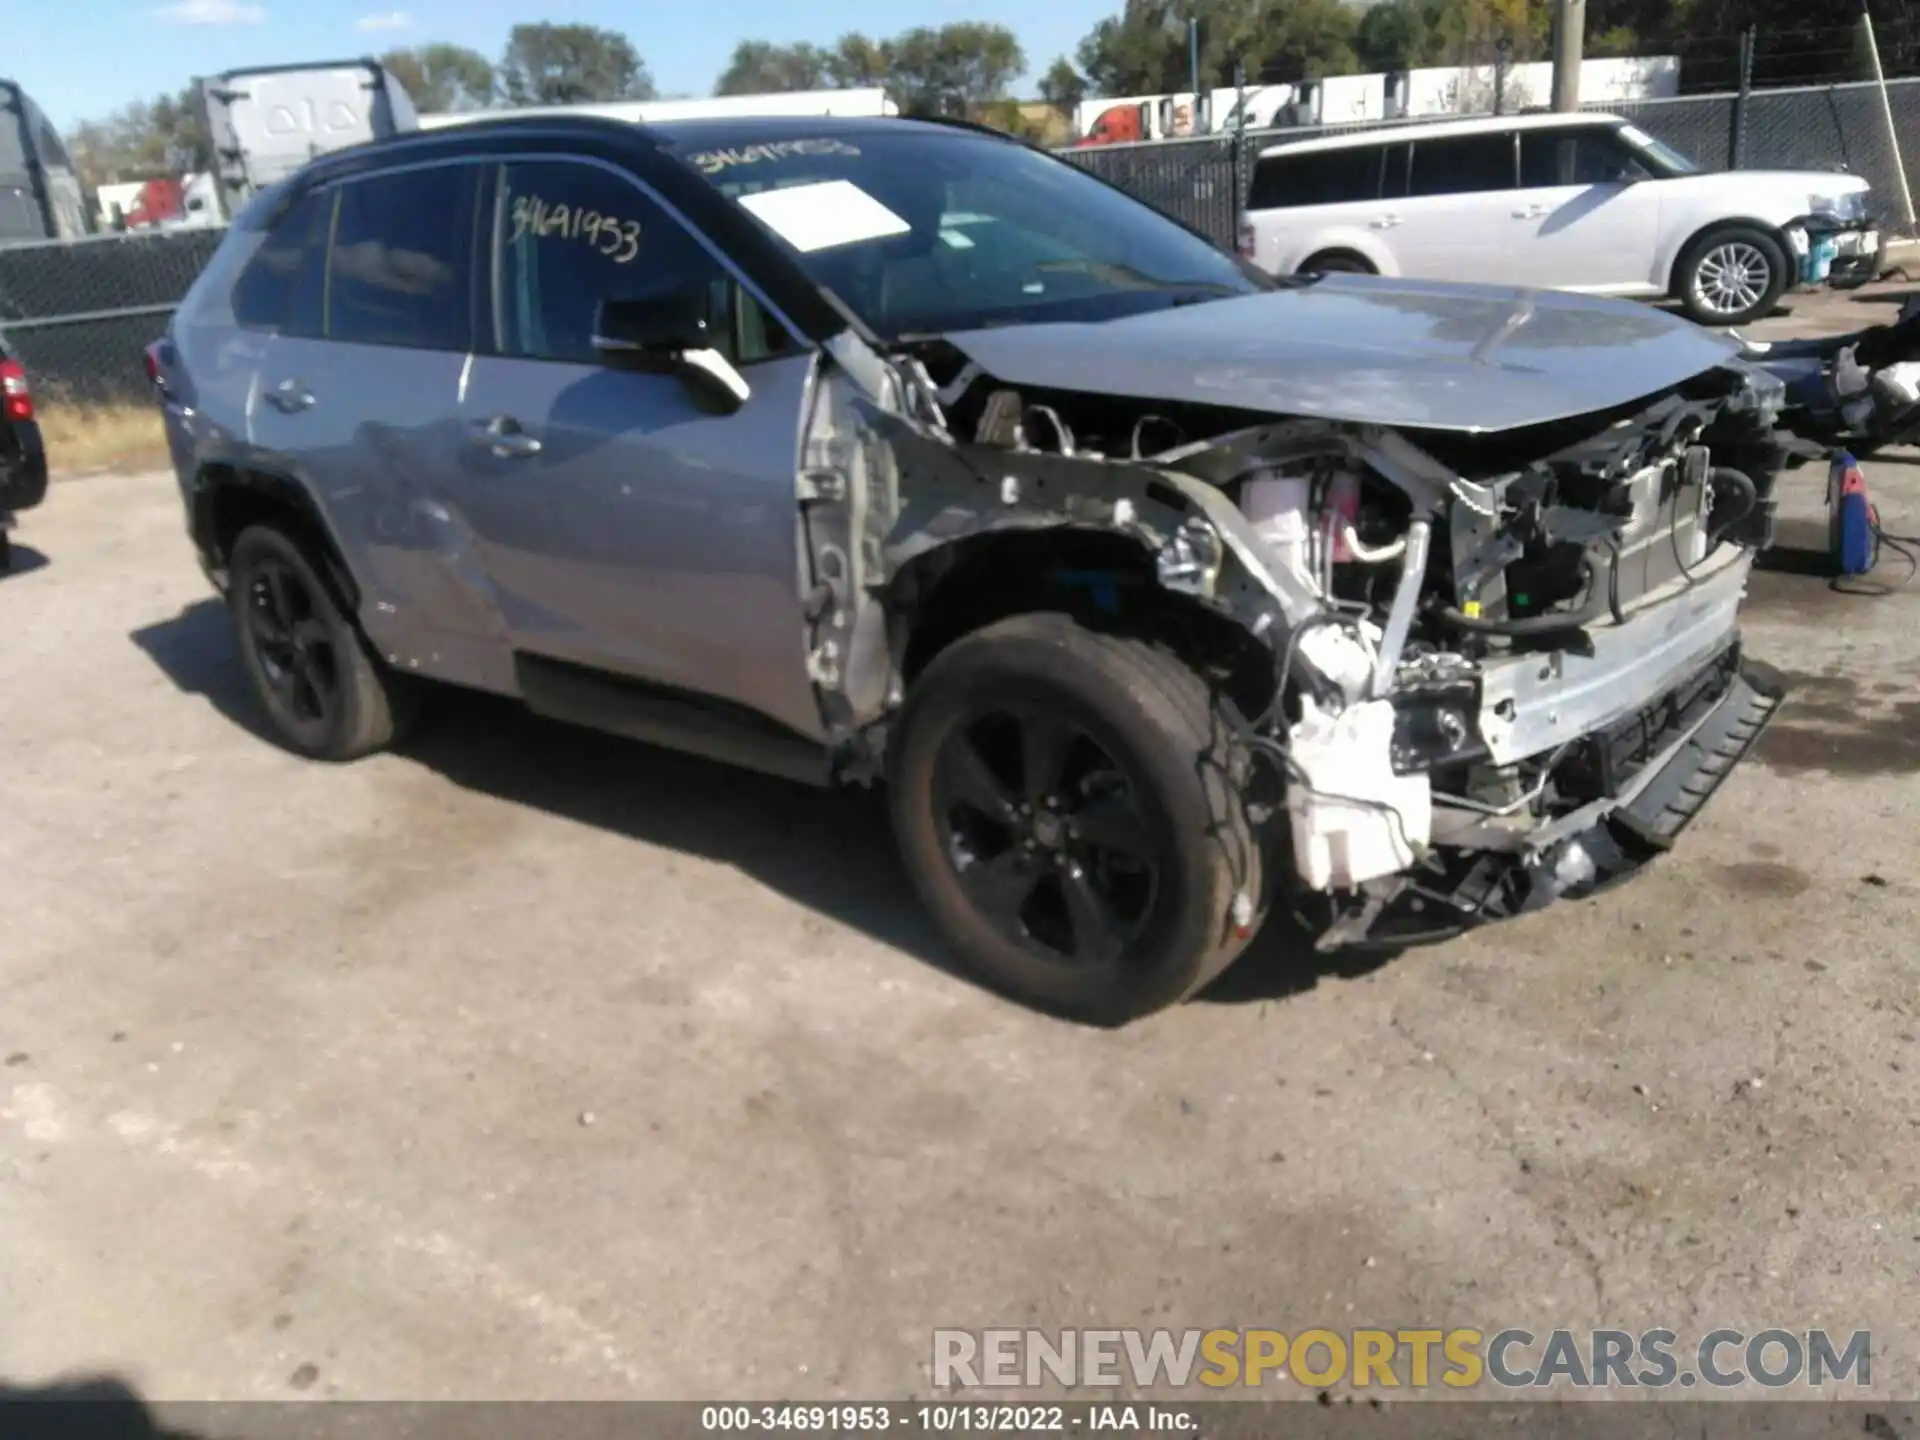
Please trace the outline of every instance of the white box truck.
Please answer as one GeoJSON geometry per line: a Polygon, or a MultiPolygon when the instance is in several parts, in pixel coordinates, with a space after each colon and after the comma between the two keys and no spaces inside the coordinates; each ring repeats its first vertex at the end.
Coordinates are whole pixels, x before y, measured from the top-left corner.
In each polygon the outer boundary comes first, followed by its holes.
{"type": "Polygon", "coordinates": [[[316,155],[420,127],[412,99],[396,78],[374,58],[239,69],[200,79],[198,88],[212,150],[214,188],[222,215],[230,216],[249,195],[291,174],[316,155]]]}

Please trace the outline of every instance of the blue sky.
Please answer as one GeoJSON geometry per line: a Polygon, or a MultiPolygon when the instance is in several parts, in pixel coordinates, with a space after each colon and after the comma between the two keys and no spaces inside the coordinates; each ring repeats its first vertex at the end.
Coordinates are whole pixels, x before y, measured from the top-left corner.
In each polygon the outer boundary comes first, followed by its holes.
{"type": "Polygon", "coordinates": [[[735,42],[745,37],[826,42],[851,29],[885,36],[916,25],[971,19],[995,20],[1015,30],[1035,75],[1058,53],[1068,53],[1098,18],[1119,8],[1119,0],[816,0],[467,0],[72,0],[64,14],[41,0],[0,0],[0,31],[6,38],[0,73],[18,82],[64,131],[80,120],[102,116],[132,100],[178,90],[194,75],[245,66],[336,58],[436,39],[464,44],[495,58],[512,24],[529,20],[588,23],[623,31],[643,55],[662,93],[709,93],[735,42]]]}

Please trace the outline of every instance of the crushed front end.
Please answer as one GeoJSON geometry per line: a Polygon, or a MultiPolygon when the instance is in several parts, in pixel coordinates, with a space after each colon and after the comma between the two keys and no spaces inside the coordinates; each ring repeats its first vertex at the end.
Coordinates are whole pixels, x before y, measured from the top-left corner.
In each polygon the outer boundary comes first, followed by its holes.
{"type": "Polygon", "coordinates": [[[911,655],[906,636],[962,541],[995,532],[1122,536],[1140,548],[1140,575],[1079,574],[1094,593],[1126,582],[1225,619],[1271,670],[1241,737],[1256,763],[1246,799],[1282,852],[1280,902],[1314,923],[1326,948],[1431,941],[1611,884],[1665,850],[1757,738],[1782,697],[1777,676],[1743,655],[1736,616],[1754,554],[1772,540],[1780,383],[1732,358],[1652,397],[1547,423],[1488,431],[1399,428],[1319,418],[1278,418],[1007,385],[938,347],[889,370],[901,387],[893,405],[821,426],[842,454],[882,454],[891,478],[868,488],[865,546],[844,535],[820,551],[868,556],[865,584],[888,594],[892,653],[840,643],[859,632],[830,605],[819,630],[840,661],[839,713],[884,745],[885,713],[911,655]]]}
{"type": "MultiPolygon", "coordinates": [[[[1281,770],[1301,910],[1316,920],[1323,947],[1404,945],[1437,939],[1612,885],[1667,849],[1757,739],[1784,695],[1778,674],[1743,655],[1737,615],[1754,555],[1773,538],[1773,483],[1786,454],[1773,433],[1779,385],[1735,363],[1614,411],[1489,435],[1310,429],[1291,452],[1269,432],[1231,449],[1267,463],[1231,488],[1270,560],[1324,600],[1311,625],[1340,629],[1373,663],[1363,692],[1301,679],[1283,650],[1275,713],[1251,742],[1281,770]]],[[[1218,446],[1206,451],[1203,468],[1219,474],[1218,446]]]]}

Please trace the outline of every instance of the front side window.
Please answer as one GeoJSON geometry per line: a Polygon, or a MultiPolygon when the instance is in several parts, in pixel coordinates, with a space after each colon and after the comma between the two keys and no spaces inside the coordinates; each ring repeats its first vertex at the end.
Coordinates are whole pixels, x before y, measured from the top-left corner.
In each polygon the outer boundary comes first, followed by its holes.
{"type": "Polygon", "coordinates": [[[541,161],[501,166],[493,220],[495,345],[502,355],[589,365],[597,360],[592,340],[596,311],[601,301],[652,297],[669,290],[704,289],[709,319],[732,359],[745,364],[792,349],[789,338],[719,260],[684,226],[626,177],[589,164],[541,161]]]}
{"type": "Polygon", "coordinates": [[[1269,155],[1257,160],[1248,201],[1249,209],[1283,208],[1376,200],[1379,196],[1385,147],[1375,145],[1269,155]]]}
{"type": "Polygon", "coordinates": [[[1513,189],[1516,178],[1514,135],[1509,132],[1414,140],[1413,144],[1408,194],[1415,197],[1452,195],[1513,189]]]}
{"type": "Polygon", "coordinates": [[[675,140],[680,159],[786,245],[811,280],[830,291],[882,336],[900,336],[1042,320],[1094,320],[1268,288],[1273,282],[1146,205],[1067,164],[1011,142],[975,133],[905,124],[832,129],[749,144],[733,125],[704,145],[691,126],[675,140]]]}
{"type": "Polygon", "coordinates": [[[471,346],[473,222],[478,166],[444,165],[372,176],[341,186],[328,268],[326,334],[335,341],[463,352],[471,346]]]}
{"type": "Polygon", "coordinates": [[[1521,133],[1520,142],[1521,185],[1527,188],[1606,184],[1647,178],[1648,172],[1608,129],[1586,127],[1569,130],[1544,130],[1521,133]]]}
{"type": "Polygon", "coordinates": [[[237,279],[232,297],[236,321],[245,328],[296,336],[317,336],[322,328],[321,306],[327,246],[337,192],[331,189],[309,193],[296,202],[271,230],[237,279]]]}
{"type": "Polygon", "coordinates": [[[1696,161],[1637,127],[1631,124],[1620,126],[1617,132],[1622,140],[1644,158],[1654,172],[1671,177],[1702,173],[1702,168],[1696,161]]]}

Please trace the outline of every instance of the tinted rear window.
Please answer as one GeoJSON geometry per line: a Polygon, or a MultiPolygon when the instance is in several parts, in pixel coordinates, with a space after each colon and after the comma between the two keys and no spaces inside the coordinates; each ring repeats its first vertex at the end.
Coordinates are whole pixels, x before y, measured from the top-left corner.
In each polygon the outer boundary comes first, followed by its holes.
{"type": "Polygon", "coordinates": [[[1437,196],[1511,189],[1516,185],[1515,143],[1512,132],[1414,140],[1408,194],[1412,196],[1437,196]]]}
{"type": "Polygon", "coordinates": [[[333,340],[460,352],[470,347],[472,308],[471,283],[477,165],[450,165],[368,177],[342,186],[329,265],[327,335],[333,340]]]}
{"type": "Polygon", "coordinates": [[[1278,154],[1260,158],[1256,163],[1247,205],[1253,209],[1283,208],[1373,200],[1379,197],[1384,146],[1364,146],[1341,149],[1278,154]]]}
{"type": "Polygon", "coordinates": [[[297,335],[319,334],[323,268],[335,194],[331,189],[303,197],[276,223],[234,285],[233,306],[237,322],[245,328],[297,335]]]}

